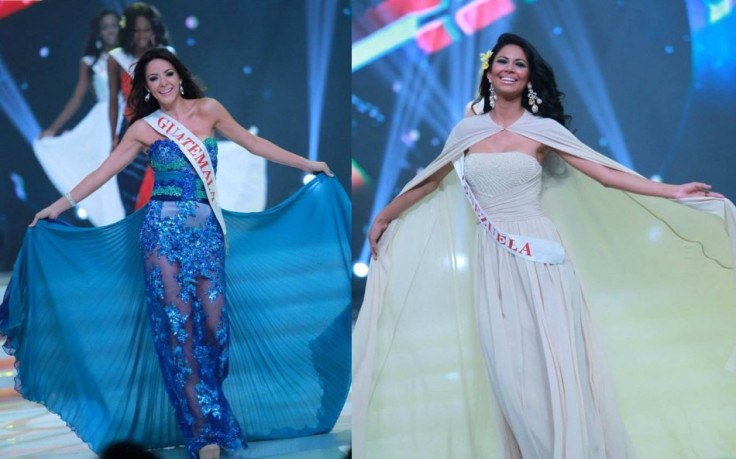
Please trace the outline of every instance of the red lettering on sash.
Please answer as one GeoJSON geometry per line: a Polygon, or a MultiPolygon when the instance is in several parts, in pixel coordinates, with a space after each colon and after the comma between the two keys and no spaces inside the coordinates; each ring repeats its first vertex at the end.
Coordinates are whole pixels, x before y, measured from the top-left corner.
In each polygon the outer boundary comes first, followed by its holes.
{"type": "Polygon", "coordinates": [[[514,245],[514,239],[509,238],[509,242],[508,245],[509,249],[516,251],[517,249],[514,245]]]}
{"type": "Polygon", "coordinates": [[[177,141],[182,141],[182,139],[186,136],[184,135],[186,134],[182,133],[180,134],[175,137],[177,141]]]}
{"type": "Polygon", "coordinates": [[[195,144],[187,150],[190,154],[192,156],[202,152],[201,148],[197,145],[195,144]]]}
{"type": "Polygon", "coordinates": [[[530,257],[532,256],[530,247],[528,241],[519,251],[519,253],[523,253],[530,257]]]}
{"type": "Polygon", "coordinates": [[[196,164],[201,168],[199,169],[204,170],[209,164],[205,159],[206,157],[204,153],[199,156],[200,157],[195,158],[196,164]]]}
{"type": "Polygon", "coordinates": [[[160,117],[157,122],[158,126],[165,130],[167,130],[167,126],[168,128],[171,124],[166,118],[162,117],[160,117]]]}

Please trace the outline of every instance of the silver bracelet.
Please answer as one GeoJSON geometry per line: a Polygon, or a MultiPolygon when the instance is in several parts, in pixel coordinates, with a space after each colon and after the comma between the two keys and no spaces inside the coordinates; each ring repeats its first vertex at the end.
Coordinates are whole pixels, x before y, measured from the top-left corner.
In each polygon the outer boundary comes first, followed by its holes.
{"type": "Polygon", "coordinates": [[[70,192],[66,192],[64,195],[64,196],[68,201],[72,208],[76,206],[77,204],[75,200],[73,198],[70,192]]]}

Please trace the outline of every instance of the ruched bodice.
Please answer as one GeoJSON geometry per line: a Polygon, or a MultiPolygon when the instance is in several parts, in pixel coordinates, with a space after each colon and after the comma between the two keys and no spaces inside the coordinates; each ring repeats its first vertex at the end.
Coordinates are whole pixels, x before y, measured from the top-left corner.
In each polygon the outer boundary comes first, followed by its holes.
{"type": "Polygon", "coordinates": [[[505,153],[476,153],[468,154],[465,159],[465,173],[466,179],[479,203],[487,214],[498,221],[524,219],[542,216],[539,206],[539,198],[541,190],[541,177],[542,167],[536,159],[529,155],[517,152],[505,153]]]}
{"type": "MultiPolygon", "coordinates": [[[[151,199],[163,201],[193,201],[208,202],[204,187],[195,170],[176,144],[170,139],[161,139],[152,143],[148,151],[151,165],[155,173],[154,186],[151,199]]],[[[215,139],[210,137],[203,141],[213,163],[213,168],[217,171],[217,143],[215,139]]]]}

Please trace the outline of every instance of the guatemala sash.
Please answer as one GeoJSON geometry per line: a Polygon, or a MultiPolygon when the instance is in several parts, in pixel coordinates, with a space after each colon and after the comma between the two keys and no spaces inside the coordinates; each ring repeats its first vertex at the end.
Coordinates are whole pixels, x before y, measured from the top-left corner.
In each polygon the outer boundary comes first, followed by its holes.
{"type": "Polygon", "coordinates": [[[462,183],[462,187],[481,226],[489,232],[493,240],[501,247],[519,257],[535,262],[550,264],[559,264],[564,261],[565,253],[563,246],[555,241],[526,237],[502,232],[490,219],[482,209],[467,183],[464,172],[464,155],[460,155],[458,159],[452,163],[462,183]]]}
{"type": "Polygon", "coordinates": [[[209,203],[222,230],[226,249],[228,248],[226,228],[221,209],[217,201],[217,190],[214,167],[208,152],[202,141],[180,123],[164,113],[160,109],[143,118],[153,129],[176,143],[195,170],[204,185],[209,203]]]}

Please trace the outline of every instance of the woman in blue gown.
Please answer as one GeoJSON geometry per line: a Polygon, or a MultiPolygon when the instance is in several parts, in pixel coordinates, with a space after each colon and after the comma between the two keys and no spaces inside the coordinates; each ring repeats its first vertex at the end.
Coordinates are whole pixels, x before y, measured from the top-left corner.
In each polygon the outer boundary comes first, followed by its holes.
{"type": "Polygon", "coordinates": [[[63,197],[36,214],[31,227],[41,219],[55,218],[98,188],[133,160],[141,149],[146,150],[156,175],[152,201],[146,210],[140,233],[140,245],[145,283],[145,292],[154,343],[167,393],[190,457],[218,457],[220,448],[239,449],[245,447],[245,438],[223,394],[222,385],[228,373],[229,314],[225,293],[225,261],[226,241],[215,211],[208,200],[208,190],[176,142],[160,134],[142,118],[158,110],[182,125],[203,142],[216,169],[216,143],[212,137],[215,130],[256,154],[276,162],[311,172],[332,175],[325,162],[311,161],[286,151],[263,139],[254,136],[236,122],[219,102],[204,96],[184,65],[168,49],[156,48],[143,55],[136,68],[130,100],[134,113],[131,125],[120,143],[103,163],[63,197]]]}

